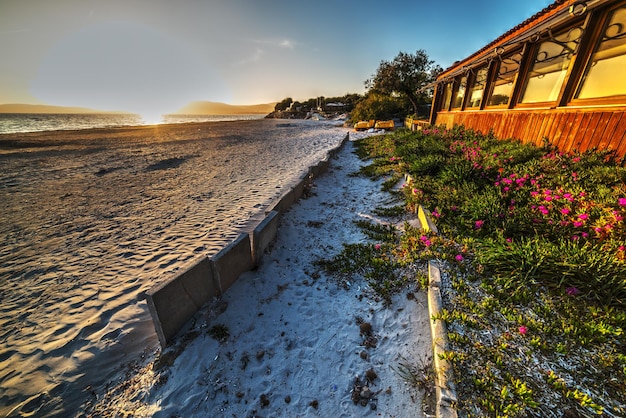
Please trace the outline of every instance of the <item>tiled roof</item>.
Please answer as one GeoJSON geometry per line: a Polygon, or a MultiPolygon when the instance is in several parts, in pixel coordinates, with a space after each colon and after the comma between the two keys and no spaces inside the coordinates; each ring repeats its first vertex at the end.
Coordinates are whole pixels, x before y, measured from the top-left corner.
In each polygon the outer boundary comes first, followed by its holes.
{"type": "Polygon", "coordinates": [[[461,60],[456,62],[451,66],[443,71],[442,75],[457,67],[462,63],[465,63],[473,58],[482,54],[486,51],[493,49],[497,45],[511,35],[534,22],[540,19],[554,10],[563,8],[562,6],[567,3],[573,3],[573,0],[555,0],[553,3],[509,30],[479,50],[467,57],[461,60]]]}

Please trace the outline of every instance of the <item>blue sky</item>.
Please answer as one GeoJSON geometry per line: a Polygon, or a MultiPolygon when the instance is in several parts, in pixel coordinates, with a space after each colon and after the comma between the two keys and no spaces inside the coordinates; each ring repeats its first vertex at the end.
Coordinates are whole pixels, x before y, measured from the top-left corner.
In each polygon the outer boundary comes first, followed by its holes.
{"type": "Polygon", "coordinates": [[[278,101],[288,96],[300,101],[320,95],[331,96],[364,92],[364,81],[375,73],[381,60],[392,60],[400,51],[412,53],[421,48],[443,68],[471,54],[552,2],[547,0],[504,1],[500,0],[468,1],[327,1],[308,2],[272,0],[0,0],[0,103],[40,103],[68,106],[80,106],[106,110],[126,110],[146,114],[174,111],[191,101],[204,100],[238,104],[254,104],[278,101]]]}

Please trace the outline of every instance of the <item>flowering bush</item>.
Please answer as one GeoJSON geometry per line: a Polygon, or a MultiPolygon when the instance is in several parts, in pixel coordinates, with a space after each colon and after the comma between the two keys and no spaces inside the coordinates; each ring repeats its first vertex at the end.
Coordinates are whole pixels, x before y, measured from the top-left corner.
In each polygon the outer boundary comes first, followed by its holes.
{"type": "Polygon", "coordinates": [[[404,203],[410,213],[420,204],[429,209],[441,235],[428,234],[407,227],[399,241],[390,245],[388,255],[400,264],[437,259],[446,261],[454,291],[450,293],[449,307],[439,319],[447,321],[452,348],[450,357],[459,379],[460,400],[466,416],[541,416],[555,405],[561,410],[584,416],[605,413],[620,417],[626,414],[626,323],[626,168],[612,161],[608,152],[563,153],[549,146],[539,147],[494,138],[457,127],[453,129],[433,128],[410,134],[404,132],[366,139],[359,147],[365,156],[380,156],[388,175],[398,178],[408,173],[414,181],[403,189],[404,203]],[[537,401],[538,397],[547,403],[541,406],[537,401]]]}

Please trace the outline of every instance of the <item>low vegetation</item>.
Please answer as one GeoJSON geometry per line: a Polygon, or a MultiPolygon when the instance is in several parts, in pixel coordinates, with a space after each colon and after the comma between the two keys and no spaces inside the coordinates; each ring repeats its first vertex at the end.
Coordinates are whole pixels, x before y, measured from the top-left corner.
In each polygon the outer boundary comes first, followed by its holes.
{"type": "MultiPolygon", "coordinates": [[[[347,245],[343,253],[324,263],[327,268],[341,274],[361,273],[384,299],[411,281],[426,285],[426,262],[436,260],[441,266],[444,283],[444,309],[439,318],[448,324],[449,350],[444,355],[453,365],[459,399],[460,417],[549,417],[626,416],[626,196],[626,169],[622,161],[615,161],[609,152],[562,153],[546,144],[542,148],[494,138],[460,128],[449,130],[434,128],[418,132],[402,131],[359,141],[359,155],[370,162],[361,172],[372,177],[386,177],[388,189],[407,173],[413,179],[399,193],[405,214],[414,212],[418,204],[429,210],[440,234],[425,233],[405,223],[401,235],[396,227],[362,224],[371,242],[347,245]]],[[[381,216],[402,220],[401,207],[379,209],[381,216]]]]}

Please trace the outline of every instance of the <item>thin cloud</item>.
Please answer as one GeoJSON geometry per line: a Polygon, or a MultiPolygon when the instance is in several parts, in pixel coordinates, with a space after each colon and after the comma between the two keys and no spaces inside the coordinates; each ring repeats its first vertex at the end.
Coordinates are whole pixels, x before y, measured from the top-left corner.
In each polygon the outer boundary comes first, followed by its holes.
{"type": "Polygon", "coordinates": [[[267,46],[270,47],[274,47],[292,49],[293,51],[297,45],[298,44],[294,41],[289,39],[275,40],[258,40],[258,39],[253,41],[254,43],[267,46]]]}

